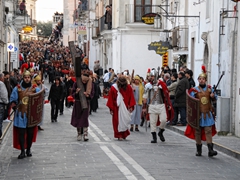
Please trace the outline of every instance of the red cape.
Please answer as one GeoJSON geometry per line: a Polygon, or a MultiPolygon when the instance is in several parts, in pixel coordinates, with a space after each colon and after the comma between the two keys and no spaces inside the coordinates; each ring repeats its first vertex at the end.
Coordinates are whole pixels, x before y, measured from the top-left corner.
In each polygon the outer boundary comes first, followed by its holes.
{"type": "MultiPolygon", "coordinates": [[[[17,127],[13,126],[13,147],[17,149],[21,150],[19,142],[18,129],[17,127]]],[[[36,142],[37,134],[38,130],[38,126],[36,126],[35,128],[34,126],[33,134],[33,138],[32,142],[36,142]]],[[[27,148],[27,137],[25,132],[25,142],[24,146],[26,150],[27,148]]]]}
{"type": "MultiPolygon", "coordinates": [[[[195,129],[189,125],[187,125],[186,129],[184,134],[186,134],[184,135],[191,139],[194,139],[195,141],[195,129]]],[[[206,138],[204,128],[201,128],[201,139],[202,141],[206,141],[206,138]]],[[[212,136],[213,136],[217,133],[215,125],[213,125],[212,128],[212,136]]]]}
{"type": "Polygon", "coordinates": [[[174,117],[174,110],[171,103],[168,89],[166,83],[160,80],[159,81],[158,85],[161,85],[163,92],[164,96],[163,100],[164,100],[165,107],[167,115],[167,119],[168,121],[172,121],[174,117]],[[168,107],[172,107],[171,108],[169,111],[168,107]]]}
{"type": "MultiPolygon", "coordinates": [[[[109,91],[107,105],[112,112],[113,110],[112,121],[114,133],[114,137],[117,138],[125,138],[130,134],[129,130],[127,130],[123,132],[118,132],[118,121],[119,123],[118,117],[118,113],[117,98],[117,90],[112,86],[109,91]]],[[[128,85],[126,89],[126,90],[121,89],[120,91],[123,97],[123,100],[127,108],[133,108],[134,110],[134,105],[136,104],[134,96],[133,91],[130,85],[128,85]]]]}

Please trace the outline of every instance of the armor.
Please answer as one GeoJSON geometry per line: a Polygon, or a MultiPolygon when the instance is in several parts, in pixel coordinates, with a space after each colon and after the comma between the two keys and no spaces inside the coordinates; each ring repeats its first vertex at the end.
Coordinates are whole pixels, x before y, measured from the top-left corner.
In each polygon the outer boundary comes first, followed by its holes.
{"type": "Polygon", "coordinates": [[[197,97],[200,101],[200,113],[203,113],[204,117],[204,119],[206,119],[206,115],[207,113],[210,118],[210,111],[212,111],[212,107],[210,97],[211,91],[212,90],[208,88],[207,91],[203,91],[201,87],[197,87],[200,89],[200,92],[196,93],[196,99],[197,97]]]}

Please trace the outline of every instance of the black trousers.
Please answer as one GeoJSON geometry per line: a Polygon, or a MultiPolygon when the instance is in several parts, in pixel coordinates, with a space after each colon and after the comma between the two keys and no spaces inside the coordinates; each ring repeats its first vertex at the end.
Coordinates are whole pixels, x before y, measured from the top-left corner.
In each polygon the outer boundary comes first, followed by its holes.
{"type": "Polygon", "coordinates": [[[64,98],[61,102],[60,100],[60,113],[63,113],[64,109],[64,98]]]}
{"type": "Polygon", "coordinates": [[[57,100],[51,99],[51,119],[55,119],[56,120],[58,116],[58,112],[60,108],[60,100],[57,100]]]}
{"type": "Polygon", "coordinates": [[[27,150],[30,150],[31,146],[32,146],[33,134],[34,127],[30,127],[32,128],[16,128],[18,129],[19,141],[19,142],[21,149],[22,153],[25,150],[24,146],[25,142],[25,133],[27,136],[27,150]]]}

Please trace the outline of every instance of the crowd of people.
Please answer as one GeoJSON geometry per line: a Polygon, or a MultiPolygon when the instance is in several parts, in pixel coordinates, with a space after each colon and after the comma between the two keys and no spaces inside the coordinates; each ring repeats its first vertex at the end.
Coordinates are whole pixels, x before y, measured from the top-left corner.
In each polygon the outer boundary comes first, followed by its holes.
{"type": "MultiPolygon", "coordinates": [[[[144,122],[148,122],[151,129],[152,138],[151,143],[157,143],[157,135],[161,142],[165,141],[164,133],[166,125],[175,126],[187,126],[185,135],[196,140],[197,151],[196,155],[201,157],[202,149],[201,139],[207,140],[209,148],[209,156],[214,156],[218,153],[213,150],[212,137],[215,133],[214,128],[214,116],[211,112],[210,104],[211,100],[216,98],[210,87],[206,86],[206,72],[198,76],[199,86],[196,86],[193,78],[193,72],[185,67],[180,67],[178,73],[176,69],[171,69],[167,66],[162,68],[160,72],[153,68],[148,70],[145,78],[138,75],[134,75],[134,70],[131,75],[128,69],[120,73],[115,73],[114,69],[110,68],[102,74],[99,60],[95,60],[93,70],[90,70],[87,64],[88,61],[84,61],[84,55],[81,49],[75,45],[76,52],[80,54],[83,60],[80,73],[77,77],[72,60],[70,49],[61,45],[58,40],[42,40],[40,41],[26,41],[20,42],[20,52],[19,56],[20,62],[20,68],[10,72],[6,71],[0,74],[0,137],[2,134],[2,123],[4,119],[8,119],[10,109],[13,109],[17,115],[14,116],[15,147],[21,150],[21,154],[17,157],[21,159],[27,156],[33,156],[30,150],[32,143],[36,138],[36,128],[27,126],[27,107],[21,103],[22,96],[26,96],[30,93],[36,93],[44,88],[44,98],[42,101],[50,102],[51,108],[51,122],[54,123],[58,122],[58,116],[64,114],[64,108],[68,108],[73,107],[71,121],[71,125],[77,129],[77,141],[88,141],[88,116],[97,112],[98,106],[98,99],[102,96],[107,99],[107,106],[111,111],[114,137],[121,141],[127,138],[131,131],[140,131],[139,126],[143,126],[144,122]],[[200,126],[202,130],[198,129],[192,129],[188,124],[186,118],[186,90],[189,90],[190,95],[199,99],[204,98],[204,104],[200,104],[201,119],[200,126]],[[48,79],[51,86],[49,90],[45,85],[43,81],[48,79]],[[100,89],[100,76],[102,76],[103,82],[103,90],[100,89]],[[27,133],[27,140],[23,139],[27,133]],[[26,140],[28,146],[24,146],[26,140]],[[29,92],[29,88],[34,90],[29,92]]],[[[42,127],[43,118],[40,123],[36,126],[38,130],[44,130],[42,127]]]]}

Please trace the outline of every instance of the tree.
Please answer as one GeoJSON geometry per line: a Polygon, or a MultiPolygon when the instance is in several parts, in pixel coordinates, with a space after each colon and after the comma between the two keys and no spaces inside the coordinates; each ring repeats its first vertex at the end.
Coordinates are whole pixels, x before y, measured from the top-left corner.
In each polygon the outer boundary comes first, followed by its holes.
{"type": "Polygon", "coordinates": [[[53,22],[51,21],[44,22],[40,21],[37,23],[37,34],[43,36],[47,37],[51,35],[52,31],[52,26],[53,22]]]}

